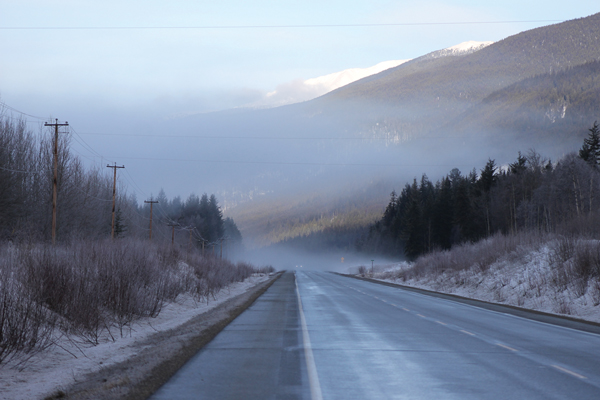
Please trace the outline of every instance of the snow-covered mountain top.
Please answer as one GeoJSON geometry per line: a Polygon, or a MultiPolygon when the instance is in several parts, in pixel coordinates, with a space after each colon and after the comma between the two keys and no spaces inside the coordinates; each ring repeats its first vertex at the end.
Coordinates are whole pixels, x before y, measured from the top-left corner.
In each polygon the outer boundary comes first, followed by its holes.
{"type": "Polygon", "coordinates": [[[480,50],[492,44],[492,41],[485,41],[481,42],[477,41],[467,41],[445,49],[451,51],[454,53],[462,53],[467,52],[469,53],[480,50]]]}
{"type": "MultiPolygon", "coordinates": [[[[247,106],[254,108],[268,108],[310,100],[361,79],[398,66],[412,60],[391,60],[378,63],[370,67],[362,68],[352,68],[313,78],[304,80],[300,79],[278,85],[275,90],[266,93],[262,99],[247,106]]],[[[448,56],[457,56],[469,54],[481,50],[494,42],[488,41],[467,41],[444,49],[427,54],[424,58],[436,58],[448,56]]]]}
{"type": "Polygon", "coordinates": [[[494,43],[490,41],[485,41],[481,42],[477,41],[468,41],[440,50],[430,53],[424,56],[424,58],[438,58],[452,56],[461,56],[473,53],[478,51],[494,43]]]}
{"type": "Polygon", "coordinates": [[[371,75],[376,74],[404,63],[410,60],[391,60],[382,62],[370,67],[362,68],[352,68],[314,78],[304,80],[300,79],[278,85],[276,89],[265,94],[264,98],[248,106],[254,108],[268,108],[310,100],[353,82],[371,75]]]}
{"type": "Polygon", "coordinates": [[[311,79],[304,81],[305,85],[316,86],[320,86],[328,92],[368,76],[373,75],[388,69],[395,67],[410,60],[393,60],[381,62],[371,67],[363,68],[353,68],[311,79]]]}

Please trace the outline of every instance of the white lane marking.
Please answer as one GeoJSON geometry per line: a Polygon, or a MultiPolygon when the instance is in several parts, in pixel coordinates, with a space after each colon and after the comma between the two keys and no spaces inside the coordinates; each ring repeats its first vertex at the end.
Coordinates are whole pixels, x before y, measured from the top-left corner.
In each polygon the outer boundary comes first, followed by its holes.
{"type": "Polygon", "coordinates": [[[551,366],[563,372],[571,375],[580,379],[586,379],[588,378],[584,376],[569,370],[569,369],[564,368],[557,365],[552,364],[551,366]]]}
{"type": "Polygon", "coordinates": [[[474,336],[475,336],[475,334],[465,330],[461,330],[459,331],[469,335],[474,336]]]}
{"type": "Polygon", "coordinates": [[[499,343],[495,343],[496,345],[511,351],[515,352],[519,351],[515,349],[506,345],[499,343]]]}
{"type": "Polygon", "coordinates": [[[435,321],[436,323],[446,326],[447,324],[443,322],[439,321],[435,321]]]}
{"type": "Polygon", "coordinates": [[[402,307],[402,309],[406,311],[411,311],[409,309],[402,307]]]}
{"type": "Polygon", "coordinates": [[[311,400],[321,400],[323,399],[313,353],[309,335],[303,310],[301,297],[299,291],[297,280],[295,278],[296,290],[298,301],[300,318],[302,327],[303,345],[304,349],[311,394],[311,400]]]}
{"type": "Polygon", "coordinates": [[[416,315],[422,318],[427,318],[425,316],[421,314],[418,314],[416,315]]]}

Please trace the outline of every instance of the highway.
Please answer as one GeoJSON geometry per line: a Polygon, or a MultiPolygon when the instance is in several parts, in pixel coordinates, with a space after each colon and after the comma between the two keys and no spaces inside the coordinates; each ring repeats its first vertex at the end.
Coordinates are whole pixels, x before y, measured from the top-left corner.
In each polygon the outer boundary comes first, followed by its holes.
{"type": "Polygon", "coordinates": [[[271,288],[192,359],[168,382],[150,399],[313,399],[600,399],[600,335],[563,327],[396,288],[323,272],[298,271],[285,273],[271,288]]]}

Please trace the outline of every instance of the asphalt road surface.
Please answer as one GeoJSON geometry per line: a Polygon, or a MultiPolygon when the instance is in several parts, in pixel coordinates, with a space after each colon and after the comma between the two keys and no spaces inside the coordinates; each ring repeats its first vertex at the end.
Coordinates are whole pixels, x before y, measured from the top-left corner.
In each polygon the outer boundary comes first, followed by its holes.
{"type": "Polygon", "coordinates": [[[271,288],[192,359],[150,399],[361,399],[600,399],[600,335],[536,321],[391,287],[322,272],[287,272],[271,288]]]}

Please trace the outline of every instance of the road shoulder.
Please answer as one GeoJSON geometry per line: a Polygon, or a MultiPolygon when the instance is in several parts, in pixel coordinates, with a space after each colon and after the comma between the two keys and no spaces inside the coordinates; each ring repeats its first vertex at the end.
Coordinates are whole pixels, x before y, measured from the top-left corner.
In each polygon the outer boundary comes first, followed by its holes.
{"type": "Polygon", "coordinates": [[[530,309],[509,305],[489,302],[447,293],[438,292],[399,284],[381,280],[357,276],[350,274],[345,274],[333,272],[338,275],[346,277],[383,285],[398,288],[404,290],[465,304],[501,313],[508,314],[545,323],[547,323],[591,333],[600,334],[600,323],[593,322],[567,316],[558,315],[530,309]]]}

